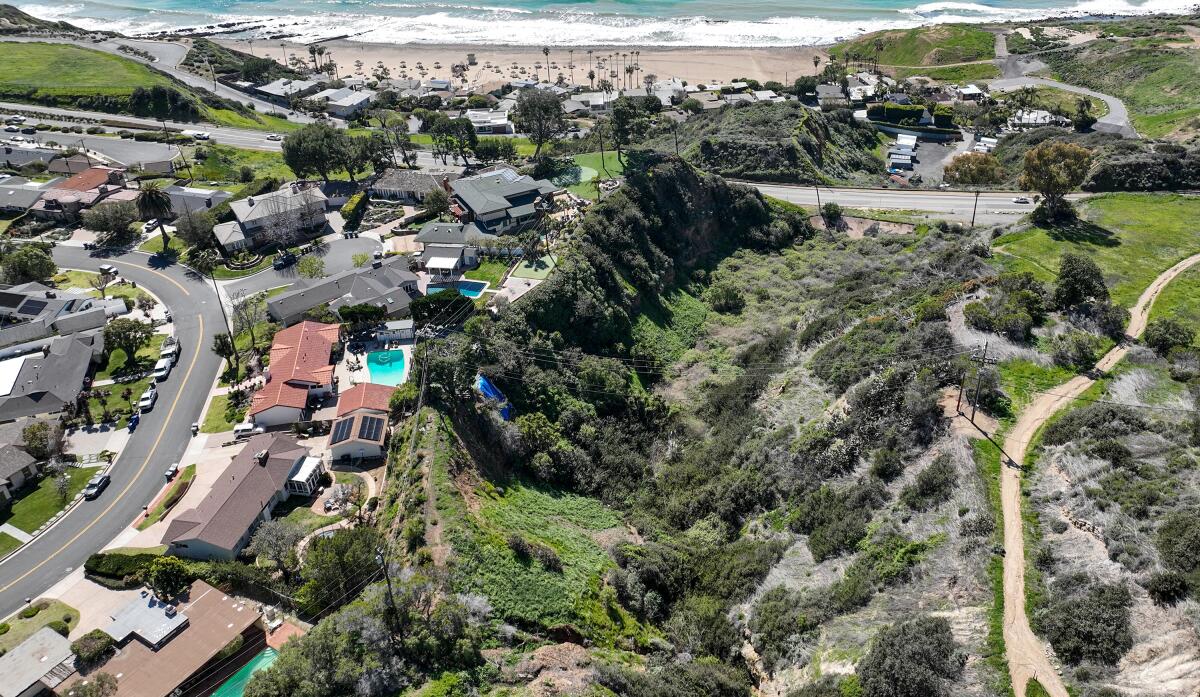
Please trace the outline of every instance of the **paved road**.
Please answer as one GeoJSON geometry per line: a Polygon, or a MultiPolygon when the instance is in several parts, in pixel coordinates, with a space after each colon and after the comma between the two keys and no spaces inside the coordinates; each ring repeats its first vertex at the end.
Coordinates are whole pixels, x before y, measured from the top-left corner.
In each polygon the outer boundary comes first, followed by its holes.
{"type": "MultiPolygon", "coordinates": [[[[976,197],[972,192],[886,189],[841,189],[820,187],[820,203],[835,202],[844,207],[923,211],[938,214],[934,217],[970,221],[976,197]]],[[[979,195],[976,223],[983,224],[1014,222],[1019,216],[1033,211],[1033,205],[1015,203],[1011,200],[1019,194],[1012,192],[986,192],[979,195]]],[[[801,205],[815,206],[819,201],[814,187],[770,184],[752,184],[767,195],[801,205]]],[[[1081,199],[1083,195],[1071,195],[1070,199],[1081,199]]]]}
{"type": "MultiPolygon", "coordinates": [[[[63,146],[77,147],[81,145],[91,151],[100,153],[126,166],[151,162],[170,160],[178,156],[176,147],[159,143],[134,141],[136,140],[82,134],[42,131],[35,135],[20,135],[27,141],[31,140],[37,143],[53,142],[63,146]]],[[[4,133],[5,137],[11,138],[12,134],[4,133]]],[[[22,143],[9,143],[18,147],[22,143]]],[[[56,122],[60,125],[68,122],[56,122]]]]}
{"type": "Polygon", "coordinates": [[[77,247],[57,246],[54,252],[55,261],[62,267],[93,269],[101,262],[113,263],[123,276],[150,290],[171,308],[183,354],[169,379],[161,384],[157,407],[144,417],[111,469],[112,483],[97,501],[84,501],[62,518],[54,527],[0,563],[0,616],[6,616],[23,605],[25,597],[36,597],[65,576],[127,527],[162,487],[165,467],[180,459],[191,437],[189,425],[198,419],[219,368],[219,358],[209,350],[212,335],[224,329],[212,286],[190,275],[180,266],[157,267],[158,260],[140,252],[103,260],[77,247]]]}
{"type": "Polygon", "coordinates": [[[1122,101],[1115,97],[1082,87],[1040,77],[1024,76],[995,80],[989,83],[989,88],[994,91],[1009,91],[1027,87],[1050,87],[1099,99],[1105,102],[1109,112],[1099,119],[1093,128],[1097,131],[1115,133],[1130,138],[1140,137],[1129,118],[1127,109],[1122,101]]]}

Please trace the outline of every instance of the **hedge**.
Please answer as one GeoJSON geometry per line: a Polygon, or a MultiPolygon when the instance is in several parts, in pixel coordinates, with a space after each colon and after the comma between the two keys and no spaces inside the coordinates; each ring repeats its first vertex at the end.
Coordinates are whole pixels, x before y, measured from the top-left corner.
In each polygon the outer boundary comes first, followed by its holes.
{"type": "Polygon", "coordinates": [[[341,214],[345,221],[345,230],[357,230],[367,207],[367,201],[365,192],[360,192],[351,196],[347,202],[341,209],[341,214]]]}
{"type": "Polygon", "coordinates": [[[90,556],[86,561],[84,565],[85,572],[92,575],[119,580],[140,574],[158,555],[148,553],[130,554],[104,553],[97,553],[90,556]]]}
{"type": "Polygon", "coordinates": [[[921,105],[908,105],[888,102],[872,104],[867,108],[868,119],[875,121],[882,121],[894,124],[905,124],[918,125],[925,111],[925,107],[921,105]]]}
{"type": "Polygon", "coordinates": [[[71,643],[71,649],[82,666],[89,666],[94,664],[104,657],[111,649],[115,642],[113,638],[100,629],[94,629],[71,643]]]}
{"type": "Polygon", "coordinates": [[[56,620],[48,623],[45,626],[60,634],[61,636],[66,637],[70,634],[70,629],[68,624],[60,620],[56,620]]]}
{"type": "Polygon", "coordinates": [[[952,128],[953,124],[953,109],[946,105],[940,104],[935,107],[933,115],[933,122],[935,127],[940,128],[952,128]]]}

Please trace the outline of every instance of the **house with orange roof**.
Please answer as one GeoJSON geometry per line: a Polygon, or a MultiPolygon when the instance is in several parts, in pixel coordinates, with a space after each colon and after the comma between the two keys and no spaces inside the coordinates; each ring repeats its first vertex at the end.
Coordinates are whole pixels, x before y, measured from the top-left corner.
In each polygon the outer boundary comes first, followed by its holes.
{"type": "Polygon", "coordinates": [[[37,218],[57,220],[73,220],[79,217],[82,211],[102,202],[134,200],[138,190],[126,187],[125,169],[97,166],[85,170],[66,179],[53,183],[36,203],[28,209],[37,218]]]}
{"type": "Polygon", "coordinates": [[[267,427],[306,421],[310,399],[326,397],[334,392],[334,355],[340,348],[340,325],[305,321],[275,333],[272,344],[266,385],[254,395],[249,412],[249,419],[257,426],[267,427]]]}
{"type": "Polygon", "coordinates": [[[387,434],[389,403],[396,387],[370,383],[362,383],[352,387],[339,396],[336,418],[332,425],[328,443],[331,461],[356,460],[382,457],[387,434]]]}

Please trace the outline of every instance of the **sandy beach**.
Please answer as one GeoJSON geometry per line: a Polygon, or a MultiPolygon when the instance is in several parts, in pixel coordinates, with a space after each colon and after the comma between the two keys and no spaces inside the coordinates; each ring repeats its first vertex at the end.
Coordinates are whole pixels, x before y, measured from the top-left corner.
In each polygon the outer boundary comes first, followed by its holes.
{"type": "MultiPolygon", "coordinates": [[[[616,85],[624,79],[623,64],[635,62],[630,51],[641,51],[636,61],[641,67],[637,84],[648,74],[660,78],[677,77],[691,84],[722,82],[744,77],[765,82],[771,80],[789,82],[800,76],[814,74],[813,56],[820,56],[822,68],[828,56],[822,47],[768,48],[710,48],[614,47],[599,49],[578,49],[573,52],[574,71],[570,67],[573,55],[565,48],[553,48],[549,56],[550,76],[556,79],[559,73],[578,84],[586,84],[590,64],[600,81],[605,71],[598,63],[605,65],[610,73],[609,79],[616,85]],[[623,63],[621,53],[628,54],[623,63]]],[[[547,79],[546,58],[537,47],[471,45],[443,46],[373,44],[343,40],[333,40],[321,44],[336,63],[340,76],[355,75],[370,76],[380,61],[391,71],[391,77],[450,78],[453,63],[466,63],[468,53],[474,53],[477,63],[468,70],[468,80],[475,85],[497,80],[532,77],[535,70],[542,80],[547,79]],[[419,73],[417,63],[425,67],[425,74],[419,73]]],[[[213,37],[220,44],[280,61],[284,52],[308,59],[307,46],[297,43],[255,41],[252,47],[247,41],[213,37]]]]}

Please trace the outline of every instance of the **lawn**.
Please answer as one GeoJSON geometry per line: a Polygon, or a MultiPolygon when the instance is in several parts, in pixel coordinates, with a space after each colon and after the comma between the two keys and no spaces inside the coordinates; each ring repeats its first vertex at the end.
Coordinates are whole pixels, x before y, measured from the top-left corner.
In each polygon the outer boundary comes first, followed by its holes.
{"type": "Polygon", "coordinates": [[[945,24],[904,30],[885,31],[869,34],[837,45],[830,52],[844,57],[847,49],[883,66],[919,66],[940,65],[994,58],[994,39],[991,33],[974,26],[945,24]],[[876,39],[882,40],[883,52],[876,52],[874,43],[876,39]]]}
{"type": "MultiPolygon", "coordinates": [[[[536,146],[524,137],[518,137],[502,136],[511,139],[519,156],[524,157],[532,156],[536,150],[536,146]]],[[[423,149],[430,149],[433,143],[432,136],[427,133],[413,133],[410,137],[412,143],[423,149]]]]}
{"type": "Polygon", "coordinates": [[[0,212],[0,234],[5,233],[12,223],[15,220],[20,217],[24,213],[12,212],[0,212]]]}
{"type": "Polygon", "coordinates": [[[556,258],[552,255],[548,254],[540,257],[534,260],[522,260],[511,273],[511,277],[534,279],[538,280],[547,278],[550,273],[556,266],[556,258]]]}
{"type": "MultiPolygon", "coordinates": [[[[162,252],[163,247],[161,234],[154,234],[139,246],[138,251],[146,252],[152,254],[158,254],[162,252]]],[[[167,247],[169,252],[173,252],[177,255],[181,254],[187,249],[187,245],[181,238],[171,235],[169,238],[167,247]]]]}
{"type": "Polygon", "coordinates": [[[1012,414],[1018,413],[1026,406],[1042,391],[1049,390],[1073,378],[1076,374],[1069,369],[1058,367],[1044,367],[1024,359],[1009,359],[998,364],[1001,386],[1004,392],[1012,401],[1012,414]]]}
{"type": "MultiPolygon", "coordinates": [[[[85,290],[85,295],[92,297],[100,297],[100,292],[92,288],[89,281],[99,275],[95,272],[76,270],[64,270],[50,279],[59,289],[70,288],[77,288],[85,290]]],[[[135,301],[143,298],[151,299],[150,295],[144,291],[129,284],[111,284],[105,288],[105,297],[127,297],[135,301]]],[[[161,242],[156,239],[154,240],[159,246],[154,250],[161,249],[161,242]]]]}
{"type": "Polygon", "coordinates": [[[975,63],[961,65],[924,67],[898,68],[894,70],[896,79],[906,79],[913,76],[923,76],[938,81],[959,83],[993,79],[1001,77],[1001,71],[991,62],[975,63]]]}
{"type": "Polygon", "coordinates": [[[57,600],[38,600],[32,605],[44,608],[31,618],[22,618],[17,614],[8,619],[6,623],[10,627],[9,631],[0,636],[0,653],[7,653],[44,626],[53,621],[64,621],[70,629],[74,629],[79,622],[79,612],[73,608],[57,600]]]}
{"type": "Polygon", "coordinates": [[[1176,277],[1161,293],[1151,309],[1150,319],[1175,318],[1187,323],[1197,334],[1196,345],[1200,347],[1200,266],[1193,266],[1176,277]]]}
{"type": "Polygon", "coordinates": [[[0,532],[0,559],[2,559],[20,547],[22,543],[17,539],[6,533],[0,532]]]}
{"type": "Polygon", "coordinates": [[[279,181],[288,181],[296,178],[292,170],[285,164],[281,153],[244,149],[222,144],[206,144],[195,147],[189,155],[194,175],[197,180],[237,183],[246,181],[241,172],[243,167],[248,167],[252,174],[251,179],[271,177],[279,181]],[[199,157],[197,153],[203,153],[203,158],[199,157]]]}
{"type": "Polygon", "coordinates": [[[281,519],[297,525],[309,533],[325,526],[336,522],[340,519],[340,515],[323,515],[313,512],[310,507],[313,500],[307,497],[293,496],[286,501],[278,505],[271,515],[275,519],[281,519]]]}
{"type": "Polygon", "coordinates": [[[285,118],[268,113],[246,114],[231,110],[206,107],[204,110],[205,120],[220,125],[238,128],[284,133],[298,129],[302,126],[285,118]]]}
{"type": "Polygon", "coordinates": [[[0,517],[0,523],[9,523],[21,530],[32,534],[58,512],[82,490],[89,479],[99,471],[94,468],[68,467],[67,472],[70,484],[66,501],[59,497],[52,477],[44,477],[35,485],[18,492],[16,499],[5,517],[0,517]]]}
{"type": "Polygon", "coordinates": [[[151,510],[146,518],[136,526],[138,530],[144,530],[160,520],[169,511],[171,506],[175,505],[184,494],[196,474],[196,464],[191,464],[182,469],[157,505],[151,510]]]}
{"type": "Polygon", "coordinates": [[[509,267],[507,262],[489,259],[481,262],[478,268],[471,270],[464,274],[466,279],[489,282],[491,289],[498,289],[504,276],[509,267]]]}
{"type": "Polygon", "coordinates": [[[259,272],[270,267],[272,263],[272,255],[264,255],[261,261],[252,267],[247,269],[239,270],[231,269],[224,265],[217,266],[213,271],[212,275],[217,279],[222,280],[228,280],[242,278],[259,272]]]}
{"type": "Polygon", "coordinates": [[[146,377],[133,382],[115,384],[96,388],[97,390],[107,392],[107,397],[89,397],[88,402],[88,407],[93,423],[101,423],[106,407],[110,415],[119,415],[116,421],[119,428],[125,426],[137,400],[154,381],[153,377],[146,377]],[[128,400],[121,396],[127,387],[130,391],[130,396],[128,400]]]}
{"type": "Polygon", "coordinates": [[[159,356],[161,346],[167,335],[157,334],[152,335],[149,344],[138,350],[134,364],[129,366],[128,356],[123,349],[116,348],[109,354],[107,364],[96,372],[94,376],[95,381],[110,379],[114,376],[151,369],[159,356]]]}
{"type": "Polygon", "coordinates": [[[1200,238],[1195,233],[1194,222],[1200,214],[1200,198],[1169,194],[1109,194],[1092,198],[1080,206],[1081,220],[1069,226],[1048,230],[1033,228],[997,238],[993,243],[1000,253],[993,258],[1006,269],[1032,272],[1043,281],[1052,282],[1056,276],[1061,254],[1066,251],[1075,251],[1092,257],[1103,271],[1114,302],[1129,308],[1157,275],[1185,257],[1200,251],[1200,238]]]}
{"type": "Polygon", "coordinates": [[[573,160],[579,169],[564,177],[556,178],[556,184],[565,185],[572,193],[585,198],[594,198],[597,193],[592,180],[598,177],[602,179],[610,179],[620,175],[624,169],[624,165],[617,157],[615,153],[606,151],[603,155],[599,152],[587,153],[574,156],[573,160]]]}
{"type": "Polygon", "coordinates": [[[136,61],[102,52],[65,44],[1,42],[0,47],[0,91],[6,99],[15,99],[20,101],[69,100],[81,96],[128,96],[136,86],[146,88],[156,85],[172,86],[172,80],[136,61]]]}
{"type": "Polygon", "coordinates": [[[229,408],[229,395],[219,395],[212,398],[201,427],[201,433],[220,433],[232,431],[233,427],[245,419],[246,408],[239,409],[231,412],[229,408]]]}
{"type": "Polygon", "coordinates": [[[1040,106],[1049,110],[1060,109],[1064,110],[1068,113],[1074,113],[1079,99],[1086,99],[1089,104],[1091,114],[1098,118],[1108,114],[1108,106],[1102,99],[1086,96],[1052,87],[1040,87],[1035,90],[1035,98],[1040,106]]]}

